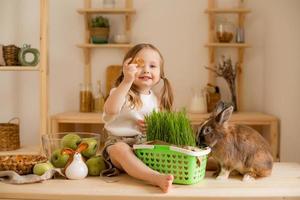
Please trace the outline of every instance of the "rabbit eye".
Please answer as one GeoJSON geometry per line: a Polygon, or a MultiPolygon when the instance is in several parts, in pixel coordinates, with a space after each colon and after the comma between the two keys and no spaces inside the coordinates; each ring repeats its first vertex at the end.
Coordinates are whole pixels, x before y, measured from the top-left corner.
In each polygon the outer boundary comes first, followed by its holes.
{"type": "Polygon", "coordinates": [[[203,131],[204,135],[205,135],[209,134],[212,130],[212,128],[210,127],[205,127],[203,131]]]}

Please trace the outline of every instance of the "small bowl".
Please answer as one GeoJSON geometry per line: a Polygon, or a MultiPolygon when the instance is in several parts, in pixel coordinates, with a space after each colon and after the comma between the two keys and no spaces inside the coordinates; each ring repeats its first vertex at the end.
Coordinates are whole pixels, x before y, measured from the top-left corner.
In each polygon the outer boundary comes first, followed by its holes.
{"type": "Polygon", "coordinates": [[[120,44],[125,43],[129,43],[129,39],[128,36],[127,36],[124,34],[118,34],[114,36],[114,42],[117,43],[122,43],[120,44]]]}
{"type": "Polygon", "coordinates": [[[78,146],[81,141],[83,139],[91,138],[96,140],[97,142],[96,151],[100,150],[99,149],[100,143],[100,134],[93,133],[77,132],[63,132],[65,133],[60,133],[48,134],[42,135],[42,141],[43,151],[47,158],[50,160],[53,152],[58,149],[61,149],[66,148],[63,145],[62,141],[63,137],[67,135],[68,134],[74,134],[78,135],[81,139],[81,140],[76,143],[78,146]]]}
{"type": "Polygon", "coordinates": [[[34,173],[33,172],[33,168],[35,164],[39,163],[43,163],[47,161],[47,159],[45,156],[39,155],[25,155],[20,154],[22,155],[0,155],[0,171],[4,171],[8,170],[10,171],[14,171],[20,175],[25,175],[34,173]]]}

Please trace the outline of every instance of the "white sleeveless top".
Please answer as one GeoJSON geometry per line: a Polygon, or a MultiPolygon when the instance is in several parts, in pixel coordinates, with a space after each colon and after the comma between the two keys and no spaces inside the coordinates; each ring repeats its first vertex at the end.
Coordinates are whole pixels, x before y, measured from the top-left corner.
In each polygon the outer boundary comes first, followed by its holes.
{"type": "MultiPolygon", "coordinates": [[[[109,134],[117,136],[133,136],[137,135],[142,134],[139,129],[137,125],[137,121],[139,120],[143,120],[145,115],[146,115],[150,114],[153,110],[158,111],[158,102],[157,98],[154,93],[150,90],[150,94],[146,95],[144,94],[140,94],[140,97],[142,102],[142,106],[141,108],[137,110],[136,108],[131,108],[128,101],[126,100],[119,114],[113,115],[109,115],[104,112],[102,117],[105,123],[104,127],[109,133],[109,134]]],[[[113,88],[110,93],[111,94],[114,90],[113,88]]]]}

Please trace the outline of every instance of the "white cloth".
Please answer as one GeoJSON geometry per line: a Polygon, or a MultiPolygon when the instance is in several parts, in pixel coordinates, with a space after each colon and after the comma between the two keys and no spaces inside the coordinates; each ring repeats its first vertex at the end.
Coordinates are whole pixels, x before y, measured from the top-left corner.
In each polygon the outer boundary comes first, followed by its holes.
{"type": "MultiPolygon", "coordinates": [[[[157,98],[151,90],[149,95],[141,94],[140,93],[140,97],[142,102],[142,107],[139,109],[135,108],[131,108],[129,102],[126,100],[119,114],[115,115],[109,115],[104,112],[103,115],[103,119],[105,123],[105,128],[109,133],[109,134],[117,136],[133,136],[137,135],[142,134],[139,129],[137,125],[137,121],[139,120],[143,120],[145,115],[149,114],[154,110],[158,111],[158,102],[157,98]]],[[[114,89],[112,89],[110,94],[114,92],[114,89]]]]}
{"type": "Polygon", "coordinates": [[[19,184],[36,183],[41,182],[45,180],[51,179],[54,175],[55,173],[59,173],[61,176],[65,177],[61,169],[57,168],[52,168],[54,169],[50,169],[40,176],[34,174],[20,175],[13,171],[0,171],[0,181],[7,183],[14,184],[19,184]]]}

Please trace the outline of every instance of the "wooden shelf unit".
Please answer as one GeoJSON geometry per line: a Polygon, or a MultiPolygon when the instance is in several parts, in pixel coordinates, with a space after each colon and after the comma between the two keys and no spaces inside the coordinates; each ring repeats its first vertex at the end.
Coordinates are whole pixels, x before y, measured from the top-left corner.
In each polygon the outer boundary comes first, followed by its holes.
{"type": "MultiPolygon", "coordinates": [[[[125,34],[131,37],[131,16],[137,12],[133,8],[133,0],[125,0],[125,8],[113,8],[109,9],[101,8],[92,8],[91,4],[91,0],[84,0],[84,8],[76,10],[78,13],[83,15],[85,19],[85,39],[83,44],[77,44],[77,47],[82,49],[84,54],[84,78],[83,82],[86,84],[92,84],[91,75],[92,71],[91,60],[91,52],[93,49],[102,48],[106,49],[109,48],[115,48],[127,50],[133,46],[132,44],[128,43],[121,44],[117,43],[99,44],[94,44],[90,43],[90,37],[89,22],[91,19],[92,15],[99,14],[103,14],[124,15],[125,19],[125,34]]],[[[91,125],[103,125],[103,122],[101,118],[101,114],[97,113],[91,113],[69,112],[65,112],[52,116],[50,121],[51,125],[50,132],[53,133],[62,131],[61,127],[65,124],[73,124],[74,126],[82,124],[91,125]]],[[[62,130],[67,130],[71,126],[67,126],[62,130]]]]}
{"type": "MultiPolygon", "coordinates": [[[[216,14],[231,14],[238,15],[238,26],[244,30],[245,18],[246,14],[250,13],[252,10],[243,8],[240,4],[238,8],[216,8],[216,0],[208,0],[208,9],[205,10],[205,13],[208,14],[209,25],[208,42],[205,46],[209,49],[208,59],[209,61],[208,68],[215,68],[216,64],[215,53],[217,48],[237,48],[237,59],[238,57],[237,64],[238,62],[237,77],[237,106],[239,111],[243,111],[242,99],[243,95],[243,90],[242,92],[243,84],[243,79],[242,75],[243,70],[244,54],[245,48],[249,48],[251,46],[246,43],[217,43],[215,37],[216,32],[215,28],[216,24],[216,14]]],[[[208,83],[212,85],[216,85],[216,75],[210,70],[208,70],[208,83]]]]}
{"type": "MultiPolygon", "coordinates": [[[[208,30],[208,42],[204,46],[208,48],[209,52],[208,57],[209,62],[208,67],[211,68],[215,68],[217,63],[216,64],[215,54],[216,50],[220,48],[235,48],[237,51],[237,61],[238,65],[237,74],[237,86],[236,84],[237,92],[237,102],[238,112],[234,113],[231,120],[232,122],[237,123],[248,125],[269,126],[269,132],[267,135],[263,135],[271,145],[273,156],[275,160],[279,160],[279,122],[277,118],[271,115],[261,113],[253,112],[243,112],[243,106],[242,102],[243,92],[243,73],[244,53],[246,48],[250,48],[252,46],[247,43],[236,43],[232,42],[228,43],[218,43],[215,36],[216,34],[215,25],[216,27],[216,15],[221,14],[228,14],[237,15],[238,19],[237,23],[240,28],[244,29],[245,19],[246,15],[252,11],[249,9],[243,8],[243,5],[241,5],[241,1],[239,1],[240,4],[238,8],[218,8],[216,4],[216,0],[208,0],[208,9],[205,10],[205,13],[208,14],[209,25],[208,30]]],[[[210,70],[208,70],[208,83],[216,86],[216,75],[210,70]]]]}
{"type": "Polygon", "coordinates": [[[124,15],[125,19],[125,33],[127,36],[131,36],[131,18],[133,13],[134,15],[136,11],[133,8],[133,1],[131,0],[125,0],[125,8],[113,8],[109,9],[99,8],[92,8],[91,4],[91,0],[84,0],[84,8],[80,9],[77,10],[78,13],[83,15],[85,19],[85,40],[83,44],[79,44],[77,45],[78,47],[83,49],[84,57],[84,83],[86,84],[90,84],[92,83],[91,76],[92,69],[91,64],[91,50],[97,48],[119,48],[127,50],[133,45],[129,44],[115,44],[111,43],[107,44],[91,44],[90,41],[90,37],[89,22],[91,19],[92,15],[97,14],[105,14],[124,15]]]}
{"type": "MultiPolygon", "coordinates": [[[[39,129],[40,134],[47,134],[49,129],[48,124],[48,79],[49,81],[48,74],[49,76],[48,69],[48,0],[40,0],[40,38],[39,36],[40,44],[40,58],[39,65],[35,66],[1,66],[0,71],[36,71],[39,73],[40,85],[40,125],[40,131],[39,129]]],[[[41,143],[37,146],[39,147],[23,146],[19,149],[14,151],[0,151],[0,155],[15,154],[29,154],[40,153],[41,147],[41,143]]],[[[22,134],[20,131],[20,135],[22,134]]]]}
{"type": "Polygon", "coordinates": [[[0,66],[0,71],[40,71],[40,67],[38,66],[0,66]]]}
{"type": "MultiPolygon", "coordinates": [[[[268,127],[268,131],[264,136],[270,144],[272,149],[273,156],[275,160],[279,160],[279,133],[278,129],[279,127],[278,123],[278,119],[274,116],[261,113],[257,112],[238,112],[233,114],[230,120],[231,122],[239,124],[243,124],[253,126],[260,126],[264,127],[264,126],[268,127]]],[[[91,113],[69,112],[57,114],[52,116],[50,120],[51,128],[50,132],[53,133],[64,131],[75,131],[73,130],[67,130],[70,124],[78,124],[103,125],[104,123],[102,119],[101,114],[97,113],[91,113]]],[[[206,114],[188,113],[189,119],[193,125],[199,125],[211,115],[208,113],[206,114]]]]}
{"type": "Polygon", "coordinates": [[[204,45],[206,46],[204,47],[212,47],[227,48],[248,48],[252,47],[248,44],[244,43],[208,43],[204,45]]]}
{"type": "Polygon", "coordinates": [[[211,9],[207,9],[206,8],[205,13],[211,13],[226,14],[226,13],[231,14],[243,14],[250,13],[251,11],[250,9],[236,8],[226,8],[228,9],[224,8],[226,9],[220,8],[209,8],[211,9]]]}
{"type": "Polygon", "coordinates": [[[111,9],[95,8],[88,8],[84,9],[78,9],[77,12],[81,14],[135,14],[136,12],[135,10],[130,8],[126,9],[127,8],[122,9],[118,8],[111,9]]]}
{"type": "Polygon", "coordinates": [[[82,48],[123,48],[127,49],[132,47],[134,45],[130,44],[118,44],[114,43],[104,44],[96,44],[86,43],[84,44],[78,44],[77,47],[82,48]]]}

